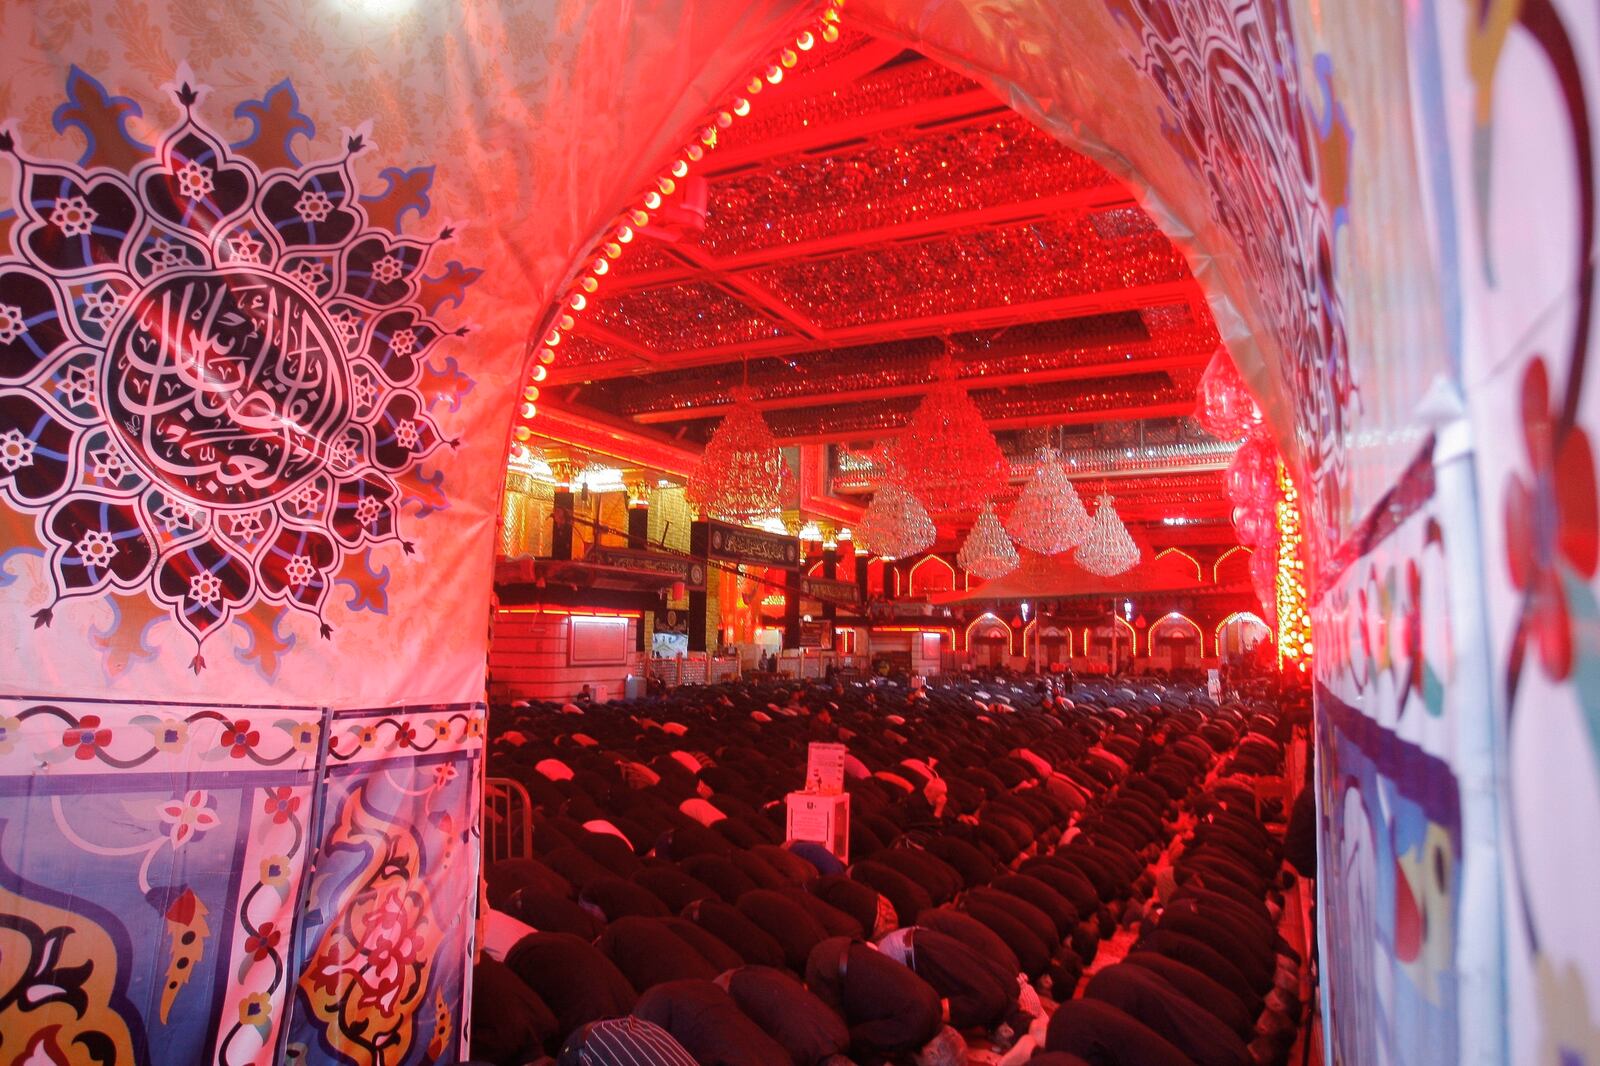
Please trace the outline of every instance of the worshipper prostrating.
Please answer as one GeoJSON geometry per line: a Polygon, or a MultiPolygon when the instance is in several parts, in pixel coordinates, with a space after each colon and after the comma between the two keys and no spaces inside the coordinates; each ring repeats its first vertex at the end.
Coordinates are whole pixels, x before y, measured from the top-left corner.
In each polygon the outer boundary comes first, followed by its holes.
{"type": "Polygon", "coordinates": [[[579,718],[534,702],[504,722],[517,741],[493,747],[491,772],[525,782],[533,802],[533,853],[491,865],[473,1049],[478,1060],[516,1066],[559,1052],[561,1064],[684,1066],[960,1066],[981,1063],[1051,1066],[1281,1066],[1303,1013],[1297,986],[1302,961],[1280,938],[1282,836],[1257,818],[1252,789],[1224,773],[1281,766],[1282,745],[1259,741],[1273,732],[1270,707],[1215,706],[1201,690],[1170,686],[1157,693],[1080,682],[1065,699],[991,678],[977,701],[974,682],[933,681],[915,695],[902,685],[774,683],[765,678],[589,707],[579,718]],[[784,842],[784,793],[803,784],[809,742],[846,742],[844,786],[851,803],[847,858],[816,842],[784,842]]]}

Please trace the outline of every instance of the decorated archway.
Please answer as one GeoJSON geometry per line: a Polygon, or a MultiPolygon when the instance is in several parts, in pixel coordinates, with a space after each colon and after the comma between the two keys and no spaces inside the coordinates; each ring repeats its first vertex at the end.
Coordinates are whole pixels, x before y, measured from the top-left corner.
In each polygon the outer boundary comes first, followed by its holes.
{"type": "Polygon", "coordinates": [[[908,572],[909,595],[913,597],[926,596],[930,594],[950,591],[956,588],[957,577],[955,569],[946,559],[934,553],[919,560],[911,566],[908,572]]]}
{"type": "Polygon", "coordinates": [[[1009,665],[1013,647],[1013,631],[1005,621],[990,613],[985,613],[969,623],[964,632],[964,642],[970,663],[976,667],[996,668],[1009,665]]]}
{"type": "Polygon", "coordinates": [[[1265,621],[1252,612],[1236,612],[1226,617],[1217,627],[1214,636],[1214,648],[1216,656],[1225,661],[1236,662],[1254,653],[1263,642],[1270,644],[1274,639],[1274,634],[1265,621]]]}
{"type": "Polygon", "coordinates": [[[1023,635],[1023,654],[1028,663],[1046,671],[1070,665],[1076,649],[1073,629],[1069,625],[1046,622],[1041,625],[1039,618],[1027,623],[1023,635]]]}
{"type": "MultiPolygon", "coordinates": [[[[794,51],[838,33],[813,4],[352,4],[292,1],[201,16],[188,4],[8,5],[0,16],[8,61],[0,137],[9,183],[0,233],[0,627],[7,918],[27,912],[74,936],[62,959],[94,958],[104,1045],[133,1061],[273,1061],[291,1048],[354,1061],[445,1061],[460,1052],[493,558],[508,440],[554,419],[547,392],[579,363],[576,325],[640,226],[665,222],[663,179],[700,161],[752,107],[752,75],[776,91],[794,51]],[[411,901],[385,920],[434,928],[401,996],[353,936],[375,897],[411,901]],[[210,942],[192,981],[169,982],[163,968],[175,926],[210,942]],[[379,1018],[337,1006],[379,983],[388,1006],[379,1018]],[[86,821],[123,834],[84,849],[86,821]],[[90,855],[103,879],[62,878],[90,855]],[[366,863],[380,843],[404,863],[366,863]],[[166,810],[193,833],[166,835],[166,810]]],[[[1593,305],[1592,13],[1574,0],[1500,5],[1115,0],[1071,9],[1043,1],[858,0],[859,26],[969,72],[1036,122],[1137,183],[1142,201],[1184,244],[1222,335],[1257,396],[1303,499],[1313,573],[1273,560],[1278,579],[1311,584],[1319,689],[1320,793],[1371,814],[1374,843],[1326,874],[1332,901],[1398,874],[1449,920],[1415,953],[1388,913],[1328,908],[1327,942],[1375,946],[1339,969],[1330,1027],[1336,1058],[1518,1060],[1595,1040],[1586,998],[1600,982],[1582,910],[1533,884],[1573,850],[1551,826],[1598,825],[1585,641],[1595,588],[1591,440],[1600,423],[1586,376],[1593,305]]],[[[551,536],[607,549],[601,512],[551,536]]],[[[651,462],[682,473],[694,451],[653,438],[651,462]]],[[[566,424],[602,457],[618,447],[610,426],[566,424]]]]}
{"type": "Polygon", "coordinates": [[[1137,634],[1132,625],[1118,616],[1110,621],[1085,628],[1081,648],[1087,665],[1091,670],[1111,672],[1131,669],[1138,652],[1137,634]]]}
{"type": "Polygon", "coordinates": [[[1147,651],[1153,665],[1165,669],[1180,670],[1197,668],[1205,655],[1205,637],[1199,625],[1187,616],[1173,611],[1159,619],[1150,626],[1147,636],[1147,651]]]}

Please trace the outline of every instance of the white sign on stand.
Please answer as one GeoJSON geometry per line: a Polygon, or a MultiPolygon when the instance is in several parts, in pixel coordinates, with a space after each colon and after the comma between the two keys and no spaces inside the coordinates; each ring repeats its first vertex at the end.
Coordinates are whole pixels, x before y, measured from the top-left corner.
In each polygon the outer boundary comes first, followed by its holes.
{"type": "Polygon", "coordinates": [[[1213,701],[1220,702],[1223,694],[1219,668],[1209,668],[1208,673],[1208,694],[1213,701]]]}
{"type": "Polygon", "coordinates": [[[813,742],[808,746],[808,760],[804,792],[825,794],[838,794],[844,791],[844,761],[846,749],[844,744],[813,742]]]}
{"type": "Polygon", "coordinates": [[[786,840],[811,842],[823,846],[843,863],[849,862],[849,820],[850,798],[848,794],[822,794],[810,792],[792,792],[787,797],[786,840]]]}

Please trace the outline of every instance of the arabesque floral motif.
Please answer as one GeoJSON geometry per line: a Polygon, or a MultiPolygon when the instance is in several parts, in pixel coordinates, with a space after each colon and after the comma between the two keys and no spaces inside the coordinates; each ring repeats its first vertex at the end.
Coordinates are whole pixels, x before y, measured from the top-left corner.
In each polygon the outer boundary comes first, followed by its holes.
{"type": "Polygon", "coordinates": [[[15,746],[19,738],[22,725],[21,720],[13,716],[0,715],[0,756],[9,753],[15,746]]]}
{"type": "Polygon", "coordinates": [[[260,732],[251,728],[250,720],[240,719],[231,723],[223,730],[220,743],[232,758],[246,758],[260,741],[260,732]]]}
{"type": "Polygon", "coordinates": [[[94,715],[86,715],[79,719],[78,725],[64,730],[62,741],[63,746],[71,750],[75,758],[82,760],[90,760],[95,758],[98,750],[108,746],[112,743],[113,730],[102,727],[100,716],[94,715]]]}
{"type": "Polygon", "coordinates": [[[300,989],[331,1050],[359,1066],[372,1066],[401,1061],[416,1035],[416,1016],[423,997],[438,941],[438,931],[430,914],[431,902],[421,869],[422,853],[413,827],[382,824],[367,810],[365,785],[356,787],[344,803],[327,845],[333,851],[357,849],[367,856],[362,869],[333,904],[336,917],[326,929],[300,979],[300,989]]]}
{"type": "Polygon", "coordinates": [[[294,791],[291,787],[283,786],[269,789],[263,805],[263,812],[271,818],[273,824],[278,825],[284,824],[294,817],[301,804],[301,799],[294,795],[294,791]]]}
{"type": "Polygon", "coordinates": [[[283,938],[283,931],[276,927],[275,923],[269,921],[262,924],[256,933],[246,937],[244,949],[257,962],[266,960],[275,954],[283,938]]]}

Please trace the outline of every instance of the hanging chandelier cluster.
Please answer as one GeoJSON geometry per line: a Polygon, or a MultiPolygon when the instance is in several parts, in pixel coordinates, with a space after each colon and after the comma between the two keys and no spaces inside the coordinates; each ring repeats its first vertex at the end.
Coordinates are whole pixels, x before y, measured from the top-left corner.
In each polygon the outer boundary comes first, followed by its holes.
{"type": "Polygon", "coordinates": [[[1042,448],[1035,473],[1021,493],[1006,523],[1011,534],[1017,543],[1043,555],[1057,555],[1080,545],[1089,532],[1090,519],[1077,492],[1068,478],[1058,455],[1052,448],[1042,448]]]}
{"type": "Polygon", "coordinates": [[[992,503],[985,503],[979,516],[958,553],[957,561],[963,569],[986,580],[993,580],[1015,571],[1020,561],[1016,549],[996,515],[992,503]]]}
{"type": "MultiPolygon", "coordinates": [[[[957,555],[961,568],[987,581],[1013,572],[1020,564],[1017,543],[1047,557],[1075,549],[1078,565],[1101,576],[1115,576],[1137,565],[1141,553],[1105,491],[1091,519],[1054,449],[1042,449],[1038,466],[1009,517],[1010,534],[995,513],[992,500],[1005,486],[1010,468],[994,436],[957,376],[954,360],[946,354],[935,383],[914,414],[904,436],[872,458],[881,473],[879,485],[855,532],[863,547],[885,559],[905,558],[929,549],[938,537],[933,515],[980,511],[957,555]]],[[[733,408],[714,431],[686,485],[686,497],[706,514],[744,523],[779,512],[791,477],[772,432],[756,406],[754,391],[746,385],[732,390],[733,408]]]]}
{"type": "MultiPolygon", "coordinates": [[[[958,378],[956,363],[948,352],[937,368],[936,381],[912,415],[905,432],[895,444],[892,464],[897,482],[931,514],[948,514],[983,509],[959,552],[958,561],[965,570],[989,581],[1012,571],[1018,564],[1018,554],[989,501],[1005,487],[1010,467],[985,419],[958,378]]],[[[928,523],[928,546],[933,542],[931,519],[928,523]]],[[[896,506],[904,507],[895,494],[896,506]]]]}
{"type": "Polygon", "coordinates": [[[896,460],[908,487],[932,515],[975,511],[1000,492],[1007,483],[1009,468],[1004,455],[978,408],[957,378],[955,361],[947,354],[938,368],[938,378],[914,413],[896,446],[896,460]]]}
{"type": "Polygon", "coordinates": [[[1092,573],[1105,577],[1121,574],[1139,563],[1141,552],[1115,508],[1113,497],[1104,489],[1098,499],[1095,513],[1083,542],[1078,546],[1075,557],[1078,565],[1092,573]]]}
{"type": "Polygon", "coordinates": [[[855,540],[867,550],[889,560],[904,558],[917,554],[932,546],[937,536],[936,527],[926,510],[911,493],[898,483],[888,481],[880,484],[854,530],[855,540]]]}
{"type": "Polygon", "coordinates": [[[773,434],[755,404],[755,392],[746,385],[732,389],[733,409],[715,429],[686,484],[686,497],[705,514],[740,522],[777,513],[781,508],[791,476],[773,434]]]}

